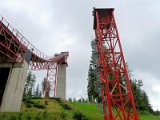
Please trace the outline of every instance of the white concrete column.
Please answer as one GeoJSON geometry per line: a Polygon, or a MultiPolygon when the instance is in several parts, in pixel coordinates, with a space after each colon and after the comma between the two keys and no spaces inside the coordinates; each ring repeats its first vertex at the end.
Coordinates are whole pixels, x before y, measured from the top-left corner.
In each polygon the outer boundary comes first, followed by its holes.
{"type": "Polygon", "coordinates": [[[57,80],[56,91],[56,96],[57,98],[61,98],[63,100],[67,99],[66,98],[66,64],[62,64],[58,66],[57,80]]]}
{"type": "Polygon", "coordinates": [[[21,68],[10,68],[10,70],[7,82],[6,81],[6,86],[4,92],[1,105],[0,110],[1,112],[5,112],[7,111],[12,112],[16,112],[20,111],[21,103],[23,95],[24,88],[25,84],[25,82],[27,75],[27,71],[29,66],[27,62],[23,61],[25,62],[23,63],[21,68]]]}

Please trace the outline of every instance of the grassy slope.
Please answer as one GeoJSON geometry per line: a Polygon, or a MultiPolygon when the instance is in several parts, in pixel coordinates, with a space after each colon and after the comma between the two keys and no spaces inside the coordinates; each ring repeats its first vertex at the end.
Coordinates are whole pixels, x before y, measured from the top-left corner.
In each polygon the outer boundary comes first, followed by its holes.
{"type": "MultiPolygon", "coordinates": [[[[85,115],[88,116],[86,117],[92,120],[103,120],[103,113],[100,109],[100,107],[95,104],[91,104],[87,103],[88,104],[84,103],[80,103],[75,102],[71,103],[70,103],[73,107],[74,105],[74,108],[80,111],[85,115]]],[[[160,116],[155,116],[149,113],[145,114],[147,115],[140,115],[140,120],[160,120],[160,116]]]]}
{"type": "MultiPolygon", "coordinates": [[[[4,113],[0,113],[0,120],[18,120],[19,117],[22,112],[21,120],[29,120],[29,117],[31,117],[31,119],[30,120],[37,120],[35,119],[40,120],[62,120],[61,114],[62,115],[64,113],[66,117],[65,117],[66,119],[64,120],[72,120],[73,112],[69,110],[64,110],[56,100],[52,100],[48,99],[47,102],[48,100],[48,105],[46,105],[46,109],[39,109],[34,107],[28,108],[27,109],[25,105],[23,102],[21,108],[21,112],[7,113],[9,112],[4,113]]],[[[38,100],[33,100],[39,102],[40,104],[44,104],[45,102],[45,100],[43,99],[36,99],[38,100]]]]}
{"type": "Polygon", "coordinates": [[[90,120],[103,120],[103,113],[102,112],[96,104],[89,103],[91,104],[87,103],[82,103],[74,102],[69,104],[73,107],[73,109],[77,110],[81,112],[90,120]]]}
{"type": "Polygon", "coordinates": [[[160,120],[160,116],[155,116],[151,114],[147,114],[149,115],[142,115],[140,116],[140,120],[160,120]]]}
{"type": "MultiPolygon", "coordinates": [[[[89,120],[103,120],[103,113],[101,109],[102,106],[95,104],[87,103],[83,103],[73,102],[71,103],[65,102],[71,106],[72,110],[64,110],[57,101],[53,100],[46,100],[48,101],[48,105],[47,105],[46,109],[39,109],[34,107],[28,108],[25,107],[24,103],[22,103],[21,112],[13,113],[0,113],[0,120],[18,120],[18,119],[21,115],[22,120],[28,120],[29,116],[31,116],[31,120],[34,120],[39,117],[40,118],[42,118],[38,120],[62,120],[61,116],[63,112],[64,114],[65,112],[66,119],[64,120],[70,120],[74,119],[72,118],[75,111],[79,111],[85,115],[89,120]],[[47,113],[47,118],[46,116],[47,113]],[[22,112],[22,116],[21,114],[22,112]]],[[[140,116],[140,120],[160,120],[160,117],[157,117],[152,115],[148,113],[148,114],[140,116]]],[[[44,104],[45,100],[43,99],[37,99],[39,100],[34,100],[42,104],[44,104]]]]}

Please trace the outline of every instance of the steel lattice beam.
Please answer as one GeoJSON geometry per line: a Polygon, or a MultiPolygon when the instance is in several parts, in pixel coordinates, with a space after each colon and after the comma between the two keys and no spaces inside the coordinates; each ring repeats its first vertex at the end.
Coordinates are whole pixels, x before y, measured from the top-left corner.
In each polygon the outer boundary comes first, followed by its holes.
{"type": "Polygon", "coordinates": [[[58,69],[57,63],[55,63],[51,65],[48,65],[47,74],[45,84],[45,98],[49,98],[50,97],[50,93],[48,92],[53,91],[53,95],[55,98],[56,94],[56,88],[57,74],[57,67],[58,69]],[[51,89],[52,88],[54,89],[51,89]]]}
{"type": "Polygon", "coordinates": [[[104,120],[139,120],[135,105],[129,78],[124,57],[120,40],[118,33],[118,29],[117,28],[114,16],[114,9],[94,9],[93,13],[94,17],[94,28],[95,32],[97,49],[98,53],[98,61],[101,87],[101,91],[102,97],[104,116],[104,120]],[[114,114],[113,111],[117,111],[114,114]]]}

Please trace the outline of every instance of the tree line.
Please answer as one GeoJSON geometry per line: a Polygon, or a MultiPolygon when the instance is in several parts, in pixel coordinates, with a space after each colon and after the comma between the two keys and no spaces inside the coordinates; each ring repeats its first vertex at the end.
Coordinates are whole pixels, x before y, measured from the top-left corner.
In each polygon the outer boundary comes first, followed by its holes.
{"type": "Polygon", "coordinates": [[[33,74],[30,70],[27,75],[27,79],[26,80],[24,89],[23,98],[25,97],[34,98],[32,97],[36,98],[40,98],[44,97],[45,87],[45,82],[46,78],[43,79],[41,83],[41,89],[39,84],[38,83],[35,87],[36,80],[37,82],[35,74],[33,74]]]}

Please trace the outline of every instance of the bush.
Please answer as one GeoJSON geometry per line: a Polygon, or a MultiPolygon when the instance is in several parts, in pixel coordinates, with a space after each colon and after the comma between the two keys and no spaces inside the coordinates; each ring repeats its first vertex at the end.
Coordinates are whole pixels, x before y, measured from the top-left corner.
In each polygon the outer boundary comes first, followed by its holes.
{"type": "Polygon", "coordinates": [[[42,115],[44,119],[43,120],[47,118],[48,116],[48,112],[46,111],[44,111],[43,115],[42,115]]]}
{"type": "Polygon", "coordinates": [[[75,112],[73,116],[73,119],[76,120],[89,120],[80,112],[75,112]]]}
{"type": "Polygon", "coordinates": [[[36,115],[34,120],[42,120],[39,118],[41,117],[37,115],[37,117],[36,115]]]}
{"type": "Polygon", "coordinates": [[[25,103],[34,104],[34,101],[30,99],[25,101],[27,102],[25,103]]]}
{"type": "Polygon", "coordinates": [[[27,115],[29,116],[26,116],[27,120],[31,120],[32,119],[31,116],[27,115]]]}
{"type": "Polygon", "coordinates": [[[20,111],[20,114],[18,116],[18,120],[22,120],[22,113],[20,111]]]}
{"type": "Polygon", "coordinates": [[[27,108],[29,108],[33,106],[30,104],[34,104],[34,101],[27,97],[24,97],[23,100],[24,101],[27,108]]]}
{"type": "Polygon", "coordinates": [[[71,107],[67,104],[63,104],[62,106],[64,109],[71,110],[71,107]]]}
{"type": "Polygon", "coordinates": [[[46,108],[46,106],[42,104],[37,103],[33,105],[35,106],[33,107],[44,109],[46,108]]]}
{"type": "Polygon", "coordinates": [[[59,98],[54,98],[64,109],[71,110],[71,107],[67,104],[66,104],[59,98]]]}
{"type": "Polygon", "coordinates": [[[28,96],[23,97],[22,100],[22,101],[26,101],[31,99],[31,97],[27,95],[28,96]]]}
{"type": "Polygon", "coordinates": [[[3,113],[2,118],[5,118],[7,116],[4,114],[3,113]]]}
{"type": "Polygon", "coordinates": [[[24,97],[23,96],[22,101],[26,101],[27,99],[28,98],[24,97]]]}
{"type": "Polygon", "coordinates": [[[45,101],[45,105],[48,105],[48,101],[46,99],[45,101]]]}
{"type": "Polygon", "coordinates": [[[41,120],[40,116],[41,112],[39,112],[35,117],[35,119],[33,120],[41,120]]]}
{"type": "Polygon", "coordinates": [[[44,99],[41,97],[32,97],[32,99],[44,99]]]}
{"type": "Polygon", "coordinates": [[[29,108],[31,108],[31,104],[30,103],[26,103],[26,107],[29,108]]]}
{"type": "Polygon", "coordinates": [[[54,100],[55,100],[60,103],[61,103],[61,99],[59,98],[54,98],[54,100]]]}
{"type": "Polygon", "coordinates": [[[140,114],[145,115],[149,115],[151,114],[147,111],[140,111],[140,114]]]}
{"type": "Polygon", "coordinates": [[[16,120],[16,117],[15,116],[11,116],[9,120],[16,120]]]}
{"type": "Polygon", "coordinates": [[[62,111],[60,115],[60,118],[63,120],[65,120],[66,116],[66,114],[62,111]]]}

